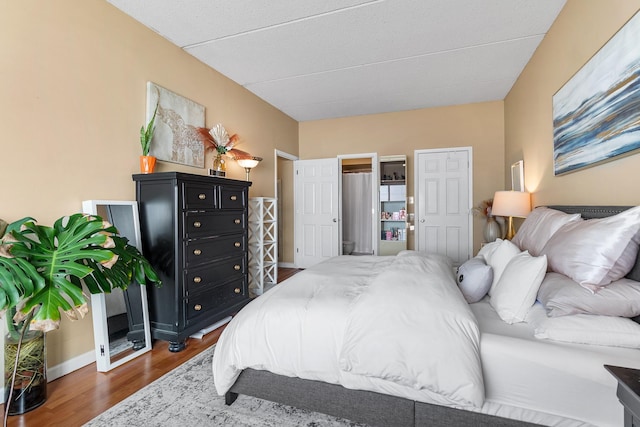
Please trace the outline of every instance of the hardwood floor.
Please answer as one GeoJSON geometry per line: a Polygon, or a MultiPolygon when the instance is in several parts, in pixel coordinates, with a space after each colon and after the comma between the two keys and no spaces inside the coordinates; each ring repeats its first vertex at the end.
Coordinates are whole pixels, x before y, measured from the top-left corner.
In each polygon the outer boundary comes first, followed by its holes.
{"type": "MultiPolygon", "coordinates": [[[[163,341],[154,341],[151,351],[109,372],[103,373],[97,372],[95,362],[49,383],[47,389],[48,399],[42,406],[23,415],[9,417],[8,426],[63,426],[67,427],[80,426],[150,383],[216,343],[224,328],[224,326],[204,336],[202,340],[192,339],[188,340],[186,349],[178,353],[168,352],[168,343],[163,341]]],[[[278,268],[278,283],[302,270],[278,268]]]]}

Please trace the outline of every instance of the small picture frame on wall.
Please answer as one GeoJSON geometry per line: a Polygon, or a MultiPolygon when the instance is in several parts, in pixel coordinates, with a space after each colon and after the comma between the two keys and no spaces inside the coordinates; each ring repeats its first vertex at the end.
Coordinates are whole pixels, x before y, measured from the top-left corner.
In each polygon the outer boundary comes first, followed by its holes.
{"type": "Polygon", "coordinates": [[[512,190],[516,191],[525,192],[524,180],[523,165],[525,163],[521,160],[516,162],[511,165],[511,170],[512,190]]]}

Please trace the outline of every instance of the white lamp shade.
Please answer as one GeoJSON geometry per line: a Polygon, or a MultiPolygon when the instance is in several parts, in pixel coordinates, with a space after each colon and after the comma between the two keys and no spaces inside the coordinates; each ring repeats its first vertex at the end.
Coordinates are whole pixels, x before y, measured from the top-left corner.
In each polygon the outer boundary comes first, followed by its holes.
{"type": "Polygon", "coordinates": [[[531,210],[530,193],[517,191],[497,191],[494,195],[491,213],[495,216],[516,217],[524,218],[527,217],[531,210]]]}
{"type": "Polygon", "coordinates": [[[262,159],[258,157],[252,157],[250,158],[246,158],[238,159],[237,162],[241,167],[250,169],[253,168],[258,165],[258,164],[262,159]]]}

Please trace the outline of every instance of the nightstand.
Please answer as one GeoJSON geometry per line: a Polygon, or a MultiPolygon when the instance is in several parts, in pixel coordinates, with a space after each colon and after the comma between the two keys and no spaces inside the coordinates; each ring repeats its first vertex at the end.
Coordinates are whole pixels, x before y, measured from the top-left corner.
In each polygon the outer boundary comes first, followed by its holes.
{"type": "Polygon", "coordinates": [[[617,395],[624,408],[624,427],[640,427],[640,370],[636,369],[614,366],[604,365],[605,369],[611,373],[618,381],[617,395]]]}

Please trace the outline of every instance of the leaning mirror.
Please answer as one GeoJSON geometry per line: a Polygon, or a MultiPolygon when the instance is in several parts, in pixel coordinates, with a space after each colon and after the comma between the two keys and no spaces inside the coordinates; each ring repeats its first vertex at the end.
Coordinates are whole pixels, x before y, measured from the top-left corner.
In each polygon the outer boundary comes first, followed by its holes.
{"type": "MultiPolygon", "coordinates": [[[[152,349],[149,321],[146,288],[133,281],[127,290],[116,289],[110,293],[102,294],[92,294],[91,299],[94,333],[97,370],[102,372],[109,371],[152,349]]],[[[83,202],[83,213],[97,215],[108,221],[116,227],[121,235],[127,238],[130,244],[136,246],[142,253],[137,202],[133,201],[120,201],[88,200],[83,202]]]]}

